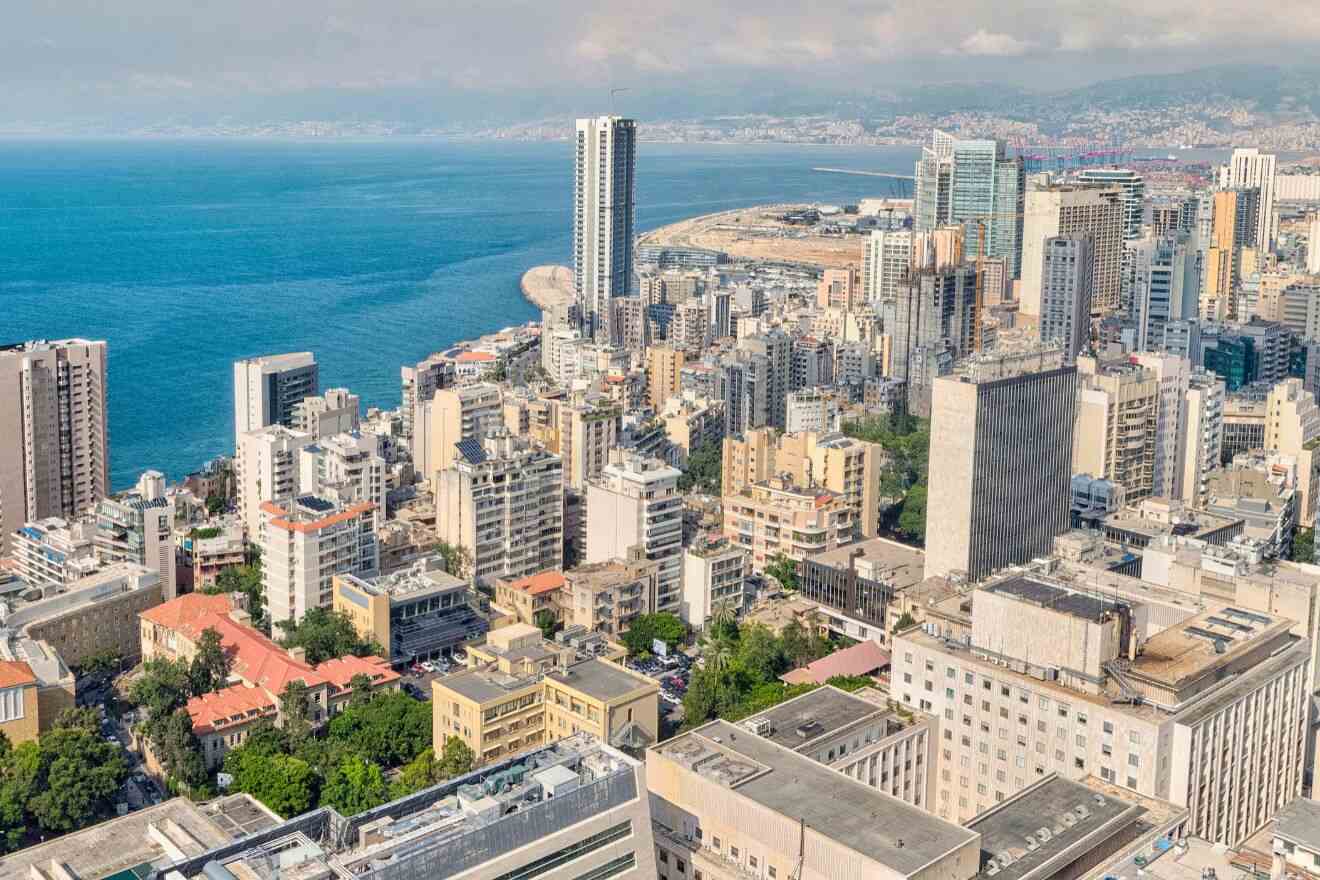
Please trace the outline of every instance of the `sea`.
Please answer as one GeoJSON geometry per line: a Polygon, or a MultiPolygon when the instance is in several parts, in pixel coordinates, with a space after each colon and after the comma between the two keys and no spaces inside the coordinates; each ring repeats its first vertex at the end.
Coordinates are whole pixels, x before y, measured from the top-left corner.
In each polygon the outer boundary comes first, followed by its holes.
{"type": "MultiPolygon", "coordinates": [[[[424,140],[20,140],[0,141],[0,343],[37,338],[83,337],[108,341],[111,485],[118,491],[151,467],[177,480],[218,455],[232,454],[232,362],[238,358],[285,351],[312,350],[321,365],[321,387],[349,387],[369,406],[395,407],[400,399],[399,368],[460,340],[540,317],[519,291],[522,272],[538,264],[570,262],[571,144],[424,140]]],[[[697,215],[778,200],[843,204],[901,192],[886,178],[812,171],[819,166],[911,175],[916,148],[641,143],[637,160],[637,223],[639,232],[697,215]]]]}

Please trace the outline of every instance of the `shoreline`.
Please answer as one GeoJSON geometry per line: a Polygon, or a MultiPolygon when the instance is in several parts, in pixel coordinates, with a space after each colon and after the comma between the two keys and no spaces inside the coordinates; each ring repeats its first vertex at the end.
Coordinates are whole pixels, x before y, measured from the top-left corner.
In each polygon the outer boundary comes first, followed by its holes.
{"type": "Polygon", "coordinates": [[[563,265],[551,264],[531,267],[524,272],[520,279],[520,289],[525,300],[544,312],[555,305],[571,302],[573,298],[573,270],[563,265]]]}

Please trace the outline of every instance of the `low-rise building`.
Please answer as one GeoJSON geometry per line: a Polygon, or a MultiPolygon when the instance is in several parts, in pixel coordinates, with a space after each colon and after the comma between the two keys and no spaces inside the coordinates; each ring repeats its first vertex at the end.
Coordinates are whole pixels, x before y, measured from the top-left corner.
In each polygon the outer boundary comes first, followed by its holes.
{"type": "Polygon", "coordinates": [[[1272,852],[1273,862],[1270,876],[1276,878],[1299,874],[1304,877],[1320,877],[1320,801],[1299,797],[1287,805],[1275,816],[1272,837],[1272,852]]]}
{"type": "Polygon", "coordinates": [[[19,660],[0,660],[0,731],[11,745],[36,740],[39,734],[38,681],[29,664],[19,660]]]}
{"type": "Polygon", "coordinates": [[[634,619],[655,609],[660,583],[660,561],[648,559],[638,551],[629,559],[583,565],[564,573],[565,585],[559,596],[563,609],[559,620],[615,639],[628,629],[634,619]]]}
{"type": "Polygon", "coordinates": [[[883,644],[888,641],[887,630],[892,628],[898,617],[890,612],[900,594],[923,581],[924,555],[921,550],[885,538],[873,538],[811,555],[803,561],[799,577],[801,596],[821,605],[821,619],[831,632],[853,639],[869,639],[883,644]]]}
{"type": "Polygon", "coordinates": [[[500,607],[514,612],[519,622],[531,625],[539,625],[540,619],[547,615],[551,620],[563,622],[564,618],[564,604],[561,593],[567,583],[564,574],[556,570],[549,570],[521,578],[499,578],[494,581],[495,603],[500,607]]]}
{"type": "Polygon", "coordinates": [[[68,584],[97,570],[101,564],[95,552],[94,529],[90,522],[69,522],[56,516],[27,523],[12,535],[12,554],[17,566],[17,572],[29,586],[53,592],[62,589],[68,584]]]}
{"type": "Polygon", "coordinates": [[[198,591],[215,584],[219,573],[227,568],[243,565],[246,561],[247,546],[241,522],[227,521],[213,528],[219,532],[208,537],[193,536],[186,539],[191,555],[193,571],[193,590],[198,591]]]}
{"type": "Polygon", "coordinates": [[[750,551],[752,571],[760,573],[778,556],[782,555],[796,563],[813,554],[847,545],[853,541],[855,525],[854,510],[844,497],[828,490],[802,487],[780,477],[772,477],[724,499],[724,533],[733,544],[750,551]]]}
{"type": "Polygon", "coordinates": [[[679,614],[691,626],[703,628],[717,610],[728,610],[736,617],[741,617],[750,603],[746,580],[750,572],[749,553],[745,549],[735,546],[724,536],[702,536],[687,546],[684,555],[683,599],[679,614]]]}
{"type": "Polygon", "coordinates": [[[8,669],[9,690],[0,709],[10,727],[5,731],[12,743],[18,743],[25,737],[30,739],[50,728],[62,712],[76,706],[76,677],[53,648],[45,642],[7,631],[0,633],[0,664],[8,669]]]}

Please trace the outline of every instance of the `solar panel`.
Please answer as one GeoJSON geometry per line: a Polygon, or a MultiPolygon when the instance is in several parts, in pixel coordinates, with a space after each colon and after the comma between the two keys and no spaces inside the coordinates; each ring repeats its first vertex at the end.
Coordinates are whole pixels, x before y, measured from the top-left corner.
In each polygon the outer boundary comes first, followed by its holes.
{"type": "Polygon", "coordinates": [[[455,445],[457,451],[464,459],[473,464],[480,464],[486,460],[486,456],[483,448],[481,444],[478,440],[472,438],[469,438],[458,441],[455,445]]]}

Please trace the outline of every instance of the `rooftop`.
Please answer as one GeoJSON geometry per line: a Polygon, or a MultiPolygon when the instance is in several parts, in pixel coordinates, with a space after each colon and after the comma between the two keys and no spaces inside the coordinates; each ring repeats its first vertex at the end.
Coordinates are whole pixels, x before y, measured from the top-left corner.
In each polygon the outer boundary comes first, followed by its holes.
{"type": "Polygon", "coordinates": [[[770,722],[770,730],[763,730],[757,734],[786,748],[799,751],[814,741],[848,727],[862,720],[887,713],[885,709],[865,700],[833,687],[825,686],[795,697],[747,719],[749,723],[764,719],[770,722]]]}
{"type": "Polygon", "coordinates": [[[481,704],[504,697],[510,693],[536,684],[539,680],[534,676],[512,676],[493,669],[468,670],[435,679],[432,686],[447,688],[476,703],[481,704]]]}
{"type": "Polygon", "coordinates": [[[864,676],[888,666],[890,662],[890,654],[873,641],[867,639],[847,648],[838,650],[805,666],[784,674],[781,679],[790,684],[808,682],[823,683],[835,676],[864,676]]]}
{"type": "Polygon", "coordinates": [[[872,538],[843,547],[829,550],[809,557],[811,562],[842,569],[852,567],[860,574],[873,580],[880,580],[899,590],[918,584],[923,580],[924,553],[921,549],[912,547],[884,538],[872,538]]]}
{"type": "Polygon", "coordinates": [[[1320,852],[1320,801],[1298,797],[1277,813],[1274,822],[1274,835],[1313,852],[1320,852]]]}
{"type": "Polygon", "coordinates": [[[511,582],[510,588],[533,596],[542,594],[562,588],[566,582],[564,573],[554,570],[548,570],[511,582]]]}
{"type": "Polygon", "coordinates": [[[742,730],[719,719],[654,747],[653,751],[700,776],[784,817],[803,822],[813,832],[828,838],[903,875],[913,875],[948,854],[977,839],[979,835],[847,777],[807,757],[742,730]]]}
{"type": "Polygon", "coordinates": [[[444,570],[437,557],[426,557],[413,563],[409,568],[389,574],[366,578],[346,574],[338,576],[355,588],[371,595],[399,598],[412,598],[433,592],[466,589],[468,583],[444,570]]]}
{"type": "Polygon", "coordinates": [[[1247,650],[1260,645],[1261,639],[1286,633],[1291,627],[1291,621],[1229,607],[1217,611],[1203,612],[1164,630],[1148,639],[1133,666],[1134,673],[1178,685],[1247,650]]]}
{"type": "Polygon", "coordinates": [[[659,691],[656,682],[633,673],[609,661],[595,659],[573,664],[564,671],[547,672],[545,679],[583,693],[590,697],[607,702],[642,691],[659,691]]]}
{"type": "Polygon", "coordinates": [[[1061,868],[1096,848],[1128,827],[1146,812],[1144,808],[1109,794],[1103,794],[1082,783],[1052,774],[967,822],[968,829],[981,833],[981,877],[995,877],[999,880],[1024,880],[1050,877],[1061,868]]]}
{"type": "Polygon", "coordinates": [[[1011,596],[1030,604],[1052,609],[1060,613],[1086,620],[1099,620],[1106,612],[1111,611],[1119,604],[1088,593],[1074,592],[1050,585],[1035,579],[1018,575],[983,588],[988,592],[1011,596]]]}

